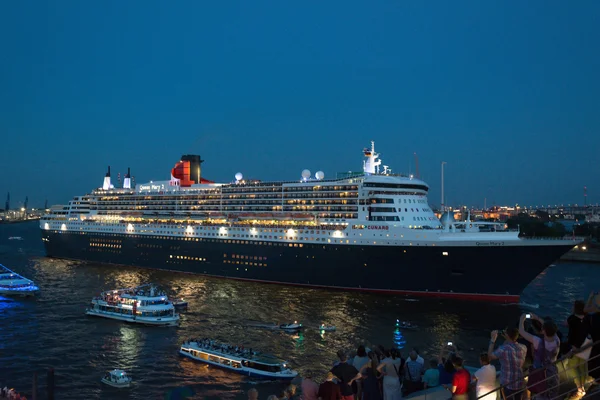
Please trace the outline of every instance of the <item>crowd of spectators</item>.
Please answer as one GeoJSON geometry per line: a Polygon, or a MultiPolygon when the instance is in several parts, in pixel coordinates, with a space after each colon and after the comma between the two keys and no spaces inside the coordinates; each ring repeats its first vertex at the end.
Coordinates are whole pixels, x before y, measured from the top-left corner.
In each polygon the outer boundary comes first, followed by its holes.
{"type": "Polygon", "coordinates": [[[15,400],[27,400],[27,398],[14,390],[14,389],[6,387],[0,388],[0,398],[4,399],[15,400]]]}
{"type": "MultiPolygon", "coordinates": [[[[559,387],[558,359],[566,360],[566,366],[574,380],[577,390],[569,396],[570,400],[582,398],[600,379],[600,345],[590,346],[600,340],[600,295],[592,293],[586,302],[579,300],[574,303],[572,314],[564,324],[568,329],[568,336],[564,339],[557,323],[551,317],[541,317],[532,313],[522,314],[516,326],[491,332],[488,349],[479,355],[479,369],[467,369],[458,348],[450,343],[442,348],[437,358],[426,361],[419,354],[419,350],[413,347],[405,360],[398,349],[375,346],[372,350],[360,345],[352,360],[348,362],[348,353],[338,350],[338,359],[320,384],[316,382],[311,371],[307,371],[298,391],[295,385],[290,385],[278,396],[269,396],[267,400],[396,400],[418,391],[438,387],[445,388],[453,400],[467,400],[469,392],[473,390],[479,400],[494,400],[501,398],[508,400],[523,400],[530,398],[545,400],[557,398],[559,387]],[[499,338],[504,341],[498,346],[499,338]],[[499,365],[499,372],[493,364],[499,365]]],[[[256,389],[252,389],[247,398],[254,400],[258,399],[256,389]]]]}

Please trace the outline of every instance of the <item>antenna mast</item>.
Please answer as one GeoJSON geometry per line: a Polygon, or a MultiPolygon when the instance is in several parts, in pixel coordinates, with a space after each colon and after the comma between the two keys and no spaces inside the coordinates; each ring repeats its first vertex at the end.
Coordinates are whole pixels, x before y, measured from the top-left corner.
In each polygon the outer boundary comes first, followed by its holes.
{"type": "Polygon", "coordinates": [[[420,179],[419,168],[418,157],[416,152],[414,152],[415,163],[416,167],[416,176],[419,180],[420,179]]]}

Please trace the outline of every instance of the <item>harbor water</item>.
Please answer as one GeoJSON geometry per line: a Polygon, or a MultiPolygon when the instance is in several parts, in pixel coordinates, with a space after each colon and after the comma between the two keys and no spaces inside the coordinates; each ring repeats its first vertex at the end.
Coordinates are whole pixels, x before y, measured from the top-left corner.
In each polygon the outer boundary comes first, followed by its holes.
{"type": "MultiPolygon", "coordinates": [[[[194,399],[228,399],[245,398],[245,391],[252,387],[258,388],[260,398],[279,393],[284,384],[271,382],[255,382],[240,375],[193,362],[178,355],[179,345],[189,337],[210,337],[234,345],[242,345],[270,353],[288,361],[297,371],[314,370],[318,382],[335,360],[337,349],[353,350],[360,344],[402,347],[405,356],[409,348],[417,346],[425,359],[435,357],[443,344],[451,340],[458,345],[469,364],[476,365],[479,352],[486,347],[490,332],[516,323],[521,312],[526,310],[553,317],[562,323],[569,314],[573,300],[586,297],[600,283],[600,265],[569,262],[552,265],[526,288],[521,298],[522,305],[506,305],[320,290],[227,280],[180,273],[121,266],[93,264],[45,258],[37,222],[0,225],[0,263],[35,281],[41,292],[35,299],[15,299],[0,297],[0,383],[30,395],[34,371],[38,373],[39,394],[45,392],[46,370],[55,368],[56,399],[153,399],[176,398],[178,392],[195,392],[194,399]],[[171,328],[147,327],[85,316],[84,312],[91,299],[104,290],[134,286],[154,282],[189,302],[189,311],[183,314],[180,326],[171,328]],[[130,389],[117,389],[101,384],[100,380],[106,371],[115,368],[125,369],[132,376],[134,383],[130,389]],[[306,326],[305,332],[293,334],[255,327],[262,324],[291,322],[296,319],[306,326]],[[418,331],[396,331],[395,319],[406,320],[419,326],[418,331]],[[337,332],[321,333],[315,328],[322,323],[337,326],[337,332]],[[24,240],[7,240],[18,235],[24,240]]],[[[489,280],[504,271],[489,270],[489,280]]],[[[480,268],[486,268],[484,259],[480,268]]]]}

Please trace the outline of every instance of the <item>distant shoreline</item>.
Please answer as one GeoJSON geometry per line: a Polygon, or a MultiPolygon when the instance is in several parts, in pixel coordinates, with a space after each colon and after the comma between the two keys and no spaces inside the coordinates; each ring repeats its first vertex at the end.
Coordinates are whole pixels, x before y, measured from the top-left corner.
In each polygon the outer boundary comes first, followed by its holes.
{"type": "Polygon", "coordinates": [[[17,220],[4,220],[0,221],[0,224],[13,224],[30,222],[34,221],[38,221],[42,218],[41,217],[38,217],[34,218],[25,219],[17,220]]]}
{"type": "Polygon", "coordinates": [[[561,257],[560,261],[573,261],[591,263],[600,263],[600,250],[596,249],[590,249],[583,251],[584,250],[573,249],[561,257]]]}

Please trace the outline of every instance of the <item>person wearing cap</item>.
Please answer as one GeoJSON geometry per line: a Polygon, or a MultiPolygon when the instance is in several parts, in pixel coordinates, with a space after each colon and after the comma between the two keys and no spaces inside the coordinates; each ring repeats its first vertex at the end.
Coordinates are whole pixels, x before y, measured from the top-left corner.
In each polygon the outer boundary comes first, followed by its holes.
{"type": "Polygon", "coordinates": [[[325,382],[324,382],[319,386],[318,395],[319,400],[342,400],[342,396],[339,385],[332,381],[336,378],[332,372],[328,372],[326,378],[325,382]]]}

